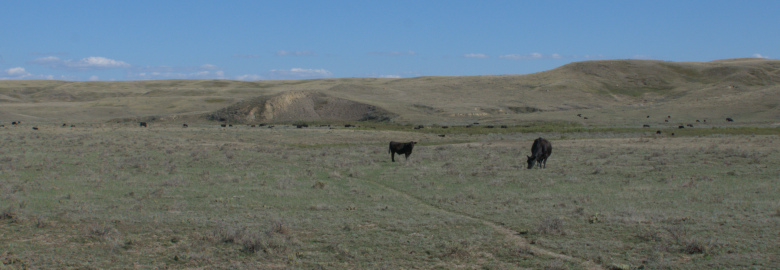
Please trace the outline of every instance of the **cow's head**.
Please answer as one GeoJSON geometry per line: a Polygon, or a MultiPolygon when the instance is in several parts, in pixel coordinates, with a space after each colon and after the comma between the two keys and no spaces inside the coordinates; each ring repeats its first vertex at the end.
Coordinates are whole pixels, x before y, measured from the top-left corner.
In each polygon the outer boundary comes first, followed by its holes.
{"type": "Polygon", "coordinates": [[[527,156],[528,169],[532,169],[534,167],[536,159],[535,156],[527,156]]]}

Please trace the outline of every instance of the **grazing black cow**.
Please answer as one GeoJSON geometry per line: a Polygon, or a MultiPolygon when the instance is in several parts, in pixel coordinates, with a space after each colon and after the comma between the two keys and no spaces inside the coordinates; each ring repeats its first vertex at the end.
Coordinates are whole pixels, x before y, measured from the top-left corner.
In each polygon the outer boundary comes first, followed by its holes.
{"type": "Polygon", "coordinates": [[[189,125],[185,123],[181,126],[184,128],[187,128],[188,126],[189,125]]]}
{"type": "Polygon", "coordinates": [[[12,125],[17,125],[17,123],[18,122],[14,121],[13,120],[12,125]]]}
{"type": "Polygon", "coordinates": [[[651,126],[647,124],[645,124],[644,123],[643,128],[648,128],[651,126]]]}
{"type": "Polygon", "coordinates": [[[447,135],[443,134],[440,134],[437,136],[441,137],[445,137],[447,135]]]}
{"type": "Polygon", "coordinates": [[[499,127],[504,128],[508,128],[508,126],[506,125],[502,125],[499,127]]]}
{"type": "Polygon", "coordinates": [[[734,120],[731,118],[727,118],[725,119],[729,122],[733,122],[734,120]]]}
{"type": "Polygon", "coordinates": [[[345,124],[345,126],[343,126],[347,128],[351,127],[355,127],[355,125],[349,124],[345,124]]]}
{"type": "Polygon", "coordinates": [[[140,122],[139,125],[141,127],[147,127],[147,123],[145,122],[140,122]]]}
{"type": "Polygon", "coordinates": [[[681,125],[677,127],[680,129],[684,129],[686,127],[681,125]]]}
{"type": "Polygon", "coordinates": [[[659,129],[658,131],[657,129],[656,134],[661,134],[662,133],[659,129]]]}
{"type": "Polygon", "coordinates": [[[423,125],[419,125],[415,127],[413,128],[415,129],[422,129],[425,127],[423,125]]]}
{"type": "Polygon", "coordinates": [[[528,169],[532,169],[537,164],[540,168],[546,168],[546,162],[547,158],[551,155],[552,149],[551,143],[547,140],[540,137],[533,142],[532,149],[532,155],[527,157],[528,169]]]}
{"type": "Polygon", "coordinates": [[[647,114],[647,118],[650,118],[649,114],[648,116],[647,114]]]}
{"type": "Polygon", "coordinates": [[[222,124],[219,126],[223,127],[227,127],[227,124],[222,124]]]}
{"type": "Polygon", "coordinates": [[[34,130],[38,130],[38,127],[35,126],[31,128],[34,130]]]}
{"type": "Polygon", "coordinates": [[[697,123],[701,121],[697,119],[696,121],[697,123]]]}
{"type": "Polygon", "coordinates": [[[396,153],[400,155],[400,154],[404,154],[408,161],[408,157],[412,152],[414,146],[417,142],[412,141],[407,143],[390,141],[389,146],[389,151],[391,154],[391,159],[393,163],[394,161],[394,156],[396,153]]]}
{"type": "Polygon", "coordinates": [[[63,123],[62,127],[67,127],[67,124],[65,123],[63,123]]]}
{"type": "Polygon", "coordinates": [[[695,127],[691,124],[687,124],[688,127],[695,127]]]}
{"type": "Polygon", "coordinates": [[[447,126],[442,126],[443,130],[444,129],[450,128],[447,126]]]}
{"type": "Polygon", "coordinates": [[[578,117],[582,117],[582,114],[577,114],[578,117]]]}

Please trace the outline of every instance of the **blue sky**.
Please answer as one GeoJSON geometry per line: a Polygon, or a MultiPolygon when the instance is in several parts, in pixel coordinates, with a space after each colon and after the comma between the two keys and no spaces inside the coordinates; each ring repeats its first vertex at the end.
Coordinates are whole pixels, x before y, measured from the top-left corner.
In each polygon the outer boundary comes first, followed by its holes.
{"type": "Polygon", "coordinates": [[[552,69],[570,62],[611,59],[646,59],[684,62],[753,57],[780,58],[780,1],[448,1],[143,1],[27,1],[4,1],[0,12],[0,80],[47,79],[79,81],[98,80],[211,79],[258,80],[369,77],[401,78],[423,76],[526,74],[552,69]]]}

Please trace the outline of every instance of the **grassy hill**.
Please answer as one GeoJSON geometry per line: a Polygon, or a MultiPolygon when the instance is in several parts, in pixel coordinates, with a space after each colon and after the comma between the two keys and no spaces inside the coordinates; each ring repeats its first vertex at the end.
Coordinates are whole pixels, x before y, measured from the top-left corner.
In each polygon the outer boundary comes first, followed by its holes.
{"type": "Polygon", "coordinates": [[[399,79],[354,78],[276,81],[182,80],[103,82],[29,81],[0,81],[0,122],[20,121],[33,122],[101,122],[120,119],[145,119],[187,121],[225,120],[237,123],[311,121],[339,122],[365,119],[382,120],[405,124],[443,124],[454,125],[478,122],[512,125],[532,121],[565,121],[598,126],[675,125],[708,119],[708,123],[723,123],[728,116],[743,124],[773,125],[778,122],[780,95],[780,60],[756,59],[730,59],[708,62],[678,62],[635,60],[614,60],[575,62],[547,71],[525,75],[423,77],[399,79]]]}

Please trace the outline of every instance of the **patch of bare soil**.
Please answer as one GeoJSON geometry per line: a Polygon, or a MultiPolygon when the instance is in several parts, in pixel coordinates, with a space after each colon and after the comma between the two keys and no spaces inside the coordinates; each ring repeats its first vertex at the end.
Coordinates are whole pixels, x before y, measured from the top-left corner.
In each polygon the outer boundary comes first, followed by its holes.
{"type": "Polygon", "coordinates": [[[295,91],[288,91],[270,97],[265,96],[238,103],[208,115],[209,120],[225,121],[239,123],[279,122],[302,121],[361,121],[366,120],[385,121],[395,116],[379,107],[350,100],[331,96],[317,92],[295,91]]]}

